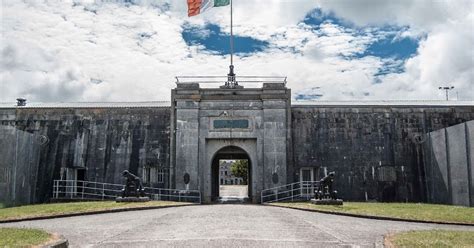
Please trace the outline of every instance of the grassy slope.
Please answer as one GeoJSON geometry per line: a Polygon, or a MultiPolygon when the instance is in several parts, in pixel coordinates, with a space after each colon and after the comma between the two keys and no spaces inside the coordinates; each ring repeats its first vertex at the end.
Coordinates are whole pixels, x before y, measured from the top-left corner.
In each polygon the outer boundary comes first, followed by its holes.
{"type": "Polygon", "coordinates": [[[390,217],[406,219],[432,221],[446,222],[467,223],[474,224],[474,208],[455,206],[447,205],[429,204],[407,203],[376,203],[354,202],[344,202],[344,206],[333,206],[317,205],[307,202],[296,202],[294,203],[271,203],[274,205],[307,209],[312,209],[335,212],[364,215],[390,217]]]}
{"type": "Polygon", "coordinates": [[[414,231],[404,232],[388,236],[386,239],[386,243],[388,243],[397,247],[474,247],[474,232],[470,231],[458,231],[436,230],[431,230],[429,231],[414,231]]]}
{"type": "Polygon", "coordinates": [[[5,220],[27,218],[34,217],[58,215],[64,214],[79,213],[115,209],[121,209],[141,207],[164,206],[171,206],[184,205],[189,203],[172,202],[166,201],[152,201],[140,203],[118,203],[111,201],[101,201],[97,202],[84,202],[64,203],[44,204],[28,205],[17,207],[6,208],[0,209],[0,220],[5,220]]]}
{"type": "Polygon", "coordinates": [[[8,228],[0,228],[0,247],[22,247],[34,245],[38,245],[46,242],[50,239],[51,235],[44,231],[35,229],[8,228]]]}

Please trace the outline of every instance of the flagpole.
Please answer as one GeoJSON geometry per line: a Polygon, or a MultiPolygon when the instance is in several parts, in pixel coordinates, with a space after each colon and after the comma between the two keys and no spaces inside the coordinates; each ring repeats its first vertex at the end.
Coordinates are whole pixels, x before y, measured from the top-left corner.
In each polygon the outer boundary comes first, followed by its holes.
{"type": "Polygon", "coordinates": [[[233,2],[234,1],[230,0],[230,62],[228,78],[227,86],[233,88],[238,84],[235,80],[234,68],[233,61],[234,44],[233,35],[233,2]]]}
{"type": "Polygon", "coordinates": [[[233,5],[232,0],[230,0],[230,33],[230,43],[231,61],[231,66],[233,66],[233,52],[234,48],[233,36],[233,5]]]}

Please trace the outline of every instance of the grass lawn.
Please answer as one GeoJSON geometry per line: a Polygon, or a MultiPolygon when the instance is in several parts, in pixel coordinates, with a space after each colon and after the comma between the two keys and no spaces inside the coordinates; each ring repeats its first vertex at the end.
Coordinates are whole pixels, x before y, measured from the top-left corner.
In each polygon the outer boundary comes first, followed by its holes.
{"type": "Polygon", "coordinates": [[[0,209],[0,220],[8,220],[35,217],[52,216],[57,215],[89,212],[116,209],[123,209],[141,207],[170,206],[186,205],[190,203],[165,201],[155,201],[132,203],[117,203],[113,201],[96,201],[92,202],[84,202],[62,203],[28,205],[17,207],[6,208],[0,209]]]}
{"type": "Polygon", "coordinates": [[[27,247],[35,245],[39,245],[45,243],[51,238],[50,234],[44,231],[36,229],[9,228],[0,228],[0,247],[27,247]]]}
{"type": "Polygon", "coordinates": [[[291,203],[272,203],[269,205],[282,206],[303,209],[309,209],[320,210],[330,212],[335,212],[353,214],[374,216],[389,217],[405,219],[443,222],[464,223],[474,224],[474,208],[447,205],[412,203],[377,203],[355,202],[344,202],[343,206],[316,205],[308,202],[293,202],[291,203]]]}
{"type": "Polygon", "coordinates": [[[391,247],[474,247],[474,231],[458,231],[436,230],[429,230],[427,231],[414,231],[404,232],[386,236],[385,241],[386,246],[391,247]]]}

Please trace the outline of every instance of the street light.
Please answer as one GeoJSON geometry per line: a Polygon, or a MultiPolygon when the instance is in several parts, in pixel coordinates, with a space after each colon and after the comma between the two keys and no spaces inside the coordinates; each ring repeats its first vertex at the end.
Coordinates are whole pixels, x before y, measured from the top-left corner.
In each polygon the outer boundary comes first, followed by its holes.
{"type": "Polygon", "coordinates": [[[454,86],[440,86],[439,89],[441,90],[445,90],[446,94],[446,99],[448,102],[449,98],[449,90],[455,89],[454,88],[454,86]]]}

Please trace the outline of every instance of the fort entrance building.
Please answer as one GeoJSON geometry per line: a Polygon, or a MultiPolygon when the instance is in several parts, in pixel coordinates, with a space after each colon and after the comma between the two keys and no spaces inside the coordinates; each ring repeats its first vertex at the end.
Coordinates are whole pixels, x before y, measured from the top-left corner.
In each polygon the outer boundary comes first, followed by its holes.
{"type": "Polygon", "coordinates": [[[201,188],[204,202],[209,202],[219,197],[218,192],[219,183],[218,164],[219,159],[249,159],[249,197],[254,202],[259,202],[260,193],[263,189],[285,184],[288,182],[287,173],[288,156],[291,140],[291,91],[285,87],[285,83],[264,83],[262,88],[202,88],[196,83],[178,83],[177,88],[172,91],[172,120],[171,127],[174,131],[171,140],[172,149],[171,158],[171,165],[173,186],[177,188],[201,188]],[[185,175],[189,175],[189,185],[184,182],[185,175]]]}
{"type": "Polygon", "coordinates": [[[336,172],[336,188],[343,199],[362,201],[403,201],[474,205],[474,175],[472,167],[474,156],[474,101],[326,101],[292,102],[291,91],[284,82],[267,82],[259,80],[257,85],[209,87],[204,83],[178,81],[171,93],[171,102],[79,103],[0,103],[0,114],[0,203],[15,205],[48,201],[54,194],[55,180],[68,180],[76,182],[71,189],[75,195],[84,194],[75,189],[88,182],[114,184],[123,184],[121,172],[127,170],[142,178],[145,187],[159,189],[155,192],[173,192],[179,196],[198,191],[203,203],[219,200],[219,160],[248,159],[248,198],[255,203],[260,203],[263,190],[298,182],[319,180],[332,170],[336,172]]]}

